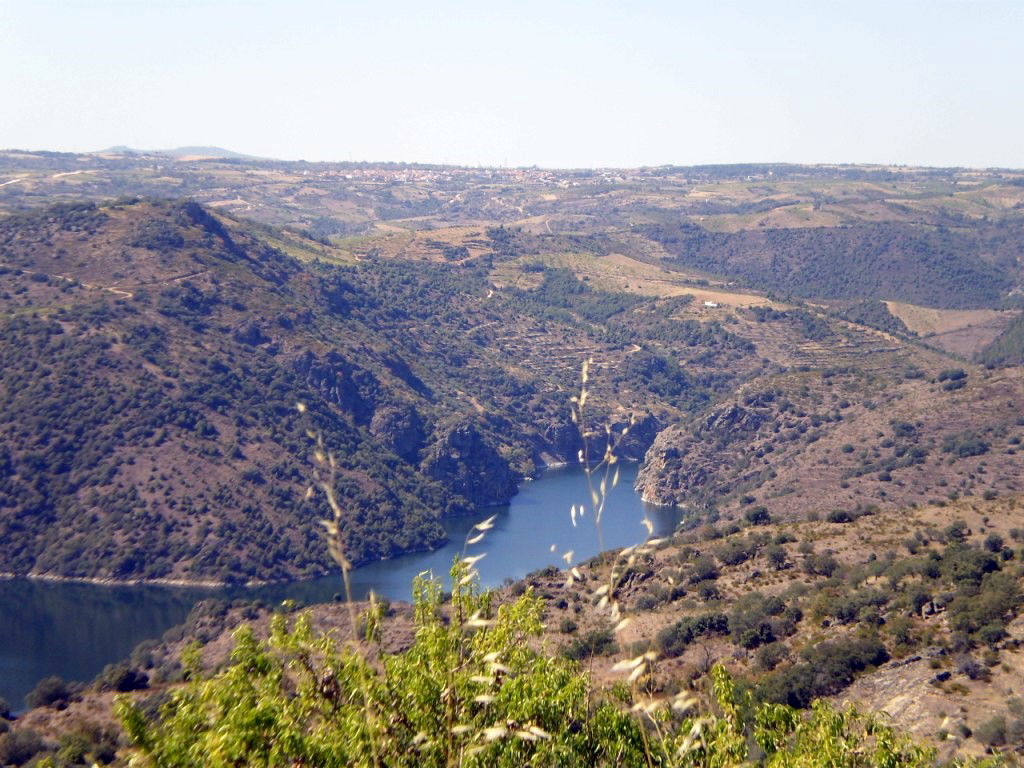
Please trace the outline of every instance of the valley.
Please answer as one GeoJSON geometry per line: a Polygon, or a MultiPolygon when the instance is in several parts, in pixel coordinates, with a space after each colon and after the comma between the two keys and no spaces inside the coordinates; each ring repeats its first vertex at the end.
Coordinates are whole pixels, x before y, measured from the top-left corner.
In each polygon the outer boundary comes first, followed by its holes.
{"type": "MultiPolygon", "coordinates": [[[[478,569],[502,607],[527,594],[542,597],[544,629],[532,645],[585,664],[602,690],[612,690],[622,655],[656,654],[643,678],[644,696],[706,695],[717,662],[756,700],[805,708],[819,696],[881,712],[945,758],[1024,748],[1020,506],[1024,473],[1024,174],[1014,170],[782,164],[591,170],[304,162],[110,151],[91,154],[0,151],[0,568],[13,590],[30,579],[152,590],[169,585],[216,588],[224,599],[199,605],[182,627],[142,645],[120,664],[148,681],[124,690],[151,709],[184,684],[181,650],[197,639],[209,674],[226,667],[233,628],[251,622],[265,638],[271,624],[302,612],[288,597],[303,594],[316,628],[349,631],[352,620],[321,522],[333,513],[321,490],[325,481],[338,499],[341,548],[357,582],[394,599],[382,625],[387,653],[412,648],[416,612],[371,577],[373,573],[412,578],[401,564],[449,559],[494,506],[521,503],[565,526],[575,499],[534,500],[546,468],[601,461],[606,434],[617,436],[616,461],[631,462],[614,502],[629,512],[632,535],[611,535],[594,548],[562,544],[519,567],[516,552],[548,534],[547,521],[480,545],[500,570],[478,569]],[[643,503],[664,525],[642,544],[643,503]],[[587,391],[583,422],[571,415],[582,385],[587,391]],[[333,584],[329,592],[303,591],[308,583],[333,584]]],[[[55,743],[79,721],[116,727],[109,710],[116,685],[103,675],[18,719],[55,743]]],[[[192,598],[173,605],[174,622],[182,620],[192,598]]]]}

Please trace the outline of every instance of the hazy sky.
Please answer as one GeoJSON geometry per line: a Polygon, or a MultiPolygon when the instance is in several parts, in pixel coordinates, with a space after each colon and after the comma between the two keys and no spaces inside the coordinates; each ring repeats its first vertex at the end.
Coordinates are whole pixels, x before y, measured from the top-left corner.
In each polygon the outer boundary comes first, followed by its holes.
{"type": "Polygon", "coordinates": [[[559,2],[404,0],[365,2],[223,0],[0,0],[0,147],[90,151],[118,143],[150,149],[204,143],[284,159],[375,160],[554,166],[622,166],[760,161],[885,163],[1024,167],[1024,0],[948,0],[701,2],[559,2]]]}

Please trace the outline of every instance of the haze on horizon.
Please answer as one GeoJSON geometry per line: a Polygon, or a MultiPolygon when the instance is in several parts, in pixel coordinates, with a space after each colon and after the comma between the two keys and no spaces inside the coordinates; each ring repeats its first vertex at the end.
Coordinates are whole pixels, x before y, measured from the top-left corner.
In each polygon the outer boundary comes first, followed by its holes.
{"type": "Polygon", "coordinates": [[[423,3],[402,0],[381,4],[303,0],[288,3],[259,0],[9,0],[0,6],[0,95],[0,147],[90,152],[116,144],[151,149],[190,145],[218,145],[247,154],[285,159],[438,162],[467,165],[596,167],[743,162],[849,162],[945,166],[1024,167],[1024,45],[1024,5],[1014,0],[811,2],[615,2],[423,3]]]}

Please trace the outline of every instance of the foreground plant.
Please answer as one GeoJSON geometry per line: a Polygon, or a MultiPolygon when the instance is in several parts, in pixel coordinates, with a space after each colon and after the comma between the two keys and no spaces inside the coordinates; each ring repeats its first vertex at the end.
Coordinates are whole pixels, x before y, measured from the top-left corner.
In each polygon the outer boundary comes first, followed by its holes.
{"type": "Polygon", "coordinates": [[[465,562],[453,568],[451,597],[444,600],[439,582],[421,577],[415,582],[415,640],[407,652],[383,654],[378,641],[380,614],[374,607],[365,618],[368,638],[364,649],[339,644],[332,635],[315,633],[304,615],[289,624],[285,615],[274,616],[269,640],[261,643],[247,627],[237,631],[230,663],[211,677],[201,674],[197,651],[188,656],[190,681],[176,691],[153,720],[125,696],[117,701],[117,712],[135,748],[132,764],[147,766],[494,766],[550,765],[693,766],[890,766],[894,768],[934,765],[934,753],[911,742],[872,716],[818,702],[808,714],[778,704],[755,707],[736,691],[724,668],[714,669],[711,704],[700,713],[672,708],[677,699],[644,704],[641,716],[629,711],[629,696],[604,697],[575,663],[534,649],[541,630],[542,601],[530,591],[513,602],[495,607],[493,593],[481,593],[465,562]],[[378,660],[371,662],[366,651],[373,644],[378,660]]]}

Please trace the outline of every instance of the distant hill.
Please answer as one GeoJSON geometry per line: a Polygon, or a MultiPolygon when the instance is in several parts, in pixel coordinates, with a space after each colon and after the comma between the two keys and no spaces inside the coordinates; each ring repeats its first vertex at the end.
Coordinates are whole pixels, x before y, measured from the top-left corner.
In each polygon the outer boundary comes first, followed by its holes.
{"type": "Polygon", "coordinates": [[[163,155],[176,158],[197,157],[217,159],[256,160],[261,158],[214,146],[186,146],[168,149],[138,149],[123,145],[116,145],[100,151],[93,154],[154,155],[163,155]]]}
{"type": "Polygon", "coordinates": [[[897,301],[944,310],[1013,308],[1024,287],[1024,171],[855,166],[747,165],[612,169],[473,168],[392,163],[298,162],[250,159],[220,148],[196,146],[167,150],[160,157],[205,157],[204,162],[154,162],[154,155],[133,155],[131,148],[113,147],[114,155],[0,151],[0,214],[57,201],[113,199],[127,194],[188,198],[276,227],[286,227],[318,239],[347,239],[344,248],[404,257],[400,232],[416,232],[417,239],[446,241],[440,230],[504,225],[538,239],[544,256],[562,246],[591,260],[619,254],[687,276],[769,293],[776,299],[823,300],[849,306],[862,301],[897,301]]]}
{"type": "Polygon", "coordinates": [[[641,227],[643,234],[662,245],[681,265],[740,280],[745,284],[787,296],[826,299],[872,299],[895,300],[943,308],[974,308],[999,306],[1011,293],[1021,276],[1019,262],[1024,250],[1024,228],[1020,225],[975,223],[954,229],[924,227],[892,222],[876,222],[837,227],[759,229],[732,233],[710,232],[695,223],[678,221],[641,227]]]}

